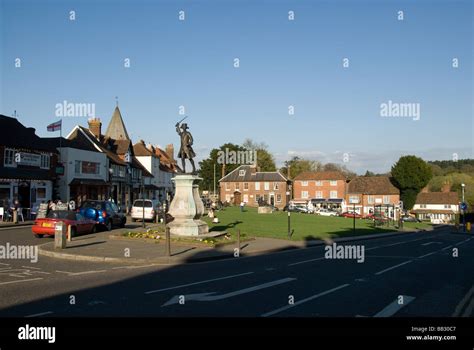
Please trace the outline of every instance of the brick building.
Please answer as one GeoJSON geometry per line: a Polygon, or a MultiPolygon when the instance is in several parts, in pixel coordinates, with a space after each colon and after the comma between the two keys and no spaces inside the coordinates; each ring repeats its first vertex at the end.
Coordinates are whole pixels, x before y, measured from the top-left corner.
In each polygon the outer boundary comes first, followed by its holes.
{"type": "Polygon", "coordinates": [[[279,171],[271,172],[259,172],[256,167],[251,165],[242,165],[219,180],[220,196],[220,201],[239,205],[241,201],[245,202],[248,206],[256,207],[260,198],[269,204],[282,209],[287,203],[286,199],[287,183],[288,180],[279,171]]]}

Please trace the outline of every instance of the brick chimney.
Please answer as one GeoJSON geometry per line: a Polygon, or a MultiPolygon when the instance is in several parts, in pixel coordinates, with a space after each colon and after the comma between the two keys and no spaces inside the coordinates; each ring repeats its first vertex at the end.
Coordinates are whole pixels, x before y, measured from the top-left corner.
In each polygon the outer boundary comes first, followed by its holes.
{"type": "Polygon", "coordinates": [[[98,139],[100,140],[101,132],[101,128],[102,124],[100,118],[90,118],[89,117],[88,122],[89,129],[94,136],[98,139]]]}
{"type": "Polygon", "coordinates": [[[170,159],[174,161],[174,145],[172,144],[167,144],[165,150],[166,154],[170,157],[170,159]]]}
{"type": "Polygon", "coordinates": [[[451,186],[449,182],[445,182],[442,186],[441,188],[441,192],[442,192],[446,193],[451,191],[451,186]]]}

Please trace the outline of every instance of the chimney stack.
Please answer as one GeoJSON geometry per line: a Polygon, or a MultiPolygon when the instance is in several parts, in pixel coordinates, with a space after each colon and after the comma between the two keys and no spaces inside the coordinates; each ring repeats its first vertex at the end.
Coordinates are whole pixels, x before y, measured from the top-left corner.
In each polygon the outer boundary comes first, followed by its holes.
{"type": "Polygon", "coordinates": [[[90,118],[89,117],[88,122],[89,129],[95,137],[99,140],[100,140],[101,132],[101,128],[102,124],[100,118],[90,118]]]}
{"type": "Polygon", "coordinates": [[[449,182],[447,180],[443,185],[441,189],[441,191],[447,193],[445,192],[450,192],[451,190],[451,186],[449,182]]]}
{"type": "Polygon", "coordinates": [[[174,145],[172,144],[168,144],[165,149],[166,154],[167,154],[172,161],[174,161],[175,160],[174,155],[174,145]]]}

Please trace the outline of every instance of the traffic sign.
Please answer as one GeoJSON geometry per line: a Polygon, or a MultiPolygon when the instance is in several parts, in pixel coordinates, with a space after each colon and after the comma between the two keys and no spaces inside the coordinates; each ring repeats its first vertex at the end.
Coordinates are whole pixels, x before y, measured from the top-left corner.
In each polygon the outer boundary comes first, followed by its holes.
{"type": "Polygon", "coordinates": [[[467,204],[465,202],[461,202],[460,205],[460,209],[464,211],[467,210],[467,204]]]}

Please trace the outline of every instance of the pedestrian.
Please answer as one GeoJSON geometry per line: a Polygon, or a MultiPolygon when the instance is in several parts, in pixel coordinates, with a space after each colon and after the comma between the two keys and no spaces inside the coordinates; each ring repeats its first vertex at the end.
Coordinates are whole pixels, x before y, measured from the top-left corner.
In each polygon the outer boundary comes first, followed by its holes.
{"type": "Polygon", "coordinates": [[[246,202],[242,201],[241,200],[240,207],[241,212],[244,212],[245,203],[246,202]]]}

